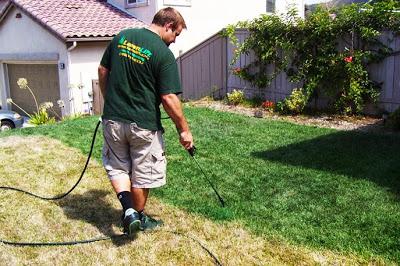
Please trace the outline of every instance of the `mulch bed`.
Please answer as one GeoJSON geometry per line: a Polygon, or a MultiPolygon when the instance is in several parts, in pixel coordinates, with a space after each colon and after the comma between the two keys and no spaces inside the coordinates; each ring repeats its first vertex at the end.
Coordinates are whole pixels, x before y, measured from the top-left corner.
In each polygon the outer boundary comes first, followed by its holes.
{"type": "Polygon", "coordinates": [[[367,116],[350,116],[328,115],[323,114],[310,116],[311,115],[282,115],[275,113],[271,113],[262,109],[239,106],[228,105],[221,101],[200,100],[191,102],[189,103],[194,106],[205,107],[220,111],[230,112],[250,116],[261,118],[266,118],[293,122],[298,124],[316,126],[320,127],[333,128],[339,130],[356,130],[366,132],[389,133],[395,133],[384,126],[384,122],[382,118],[371,117],[367,116]]]}

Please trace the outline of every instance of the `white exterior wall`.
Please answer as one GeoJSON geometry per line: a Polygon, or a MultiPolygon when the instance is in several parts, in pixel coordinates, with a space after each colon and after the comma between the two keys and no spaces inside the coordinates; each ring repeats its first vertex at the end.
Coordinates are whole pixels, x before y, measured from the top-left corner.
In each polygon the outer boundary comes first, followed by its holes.
{"type": "Polygon", "coordinates": [[[51,63],[58,64],[62,62],[65,63],[65,69],[59,69],[60,98],[66,103],[65,113],[69,113],[68,100],[68,64],[66,64],[68,60],[65,43],[24,13],[16,8],[12,8],[8,14],[3,20],[0,25],[0,88],[0,96],[1,104],[3,109],[9,109],[6,103],[6,99],[9,95],[8,80],[6,74],[5,64],[10,63],[21,63],[25,64],[32,63],[38,64],[42,63],[47,64],[51,63]],[[58,59],[53,59],[49,60],[48,56],[58,54],[58,59]],[[22,14],[22,18],[16,18],[17,12],[22,14]],[[11,56],[15,59],[4,59],[5,56],[11,56]]]}
{"type": "MultiPolygon", "coordinates": [[[[125,0],[109,0],[108,2],[117,6],[149,24],[150,24],[154,15],[158,10],[167,6],[172,6],[180,12],[186,21],[187,27],[177,39],[175,44],[171,44],[170,48],[176,57],[181,53],[185,52],[203,41],[230,24],[245,20],[250,20],[266,13],[266,0],[247,0],[246,2],[227,0],[205,0],[201,1],[195,0],[176,0],[172,1],[158,0],[150,0],[148,6],[144,6],[132,8],[126,8],[125,4],[125,0]],[[170,3],[175,1],[176,5],[164,5],[164,2],[170,3]]],[[[287,10],[292,6],[296,8],[300,17],[304,17],[304,0],[276,0],[276,14],[286,14],[287,10]]]]}
{"type": "MultiPolygon", "coordinates": [[[[240,21],[251,20],[258,17],[262,14],[266,14],[266,1],[254,0],[247,0],[246,2],[227,0],[205,0],[201,1],[191,0],[191,6],[172,6],[180,12],[186,21],[187,27],[177,39],[175,44],[171,44],[170,48],[174,53],[177,56],[195,46],[219,31],[227,26],[227,25],[236,23],[240,21]]],[[[304,7],[303,0],[276,0],[276,14],[286,13],[290,4],[294,4],[298,8],[300,17],[304,17],[304,7]]],[[[164,8],[163,0],[158,0],[159,5],[159,9],[164,8]]]]}
{"type": "Polygon", "coordinates": [[[70,51],[70,88],[71,92],[70,97],[73,99],[71,109],[72,107],[72,112],[88,113],[92,100],[92,80],[98,80],[98,67],[103,54],[109,42],[78,42],[76,47],[70,51]]]}
{"type": "MultiPolygon", "coordinates": [[[[176,43],[171,44],[170,48],[174,53],[175,57],[200,43],[225,27],[229,24],[235,23],[239,21],[251,19],[257,17],[266,11],[266,5],[265,1],[255,0],[249,0],[245,2],[236,2],[235,4],[230,0],[208,0],[198,1],[192,0],[191,6],[187,7],[183,6],[172,6],[180,12],[186,21],[187,29],[182,32],[180,36],[176,39],[176,43]]],[[[163,0],[158,0],[159,4],[159,9],[164,8],[163,0]]]]}
{"type": "MultiPolygon", "coordinates": [[[[149,24],[150,24],[156,11],[167,6],[172,6],[180,12],[186,21],[187,29],[183,31],[174,44],[171,44],[170,48],[176,57],[205,40],[228,25],[245,20],[253,19],[261,15],[266,13],[266,0],[247,0],[246,2],[227,0],[205,0],[201,1],[195,0],[149,0],[149,5],[131,8],[126,8],[125,4],[125,0],[108,0],[109,3],[116,5],[120,8],[125,8],[131,14],[149,24]],[[164,5],[164,2],[170,3],[175,1],[176,5],[164,5]]],[[[304,4],[303,0],[276,0],[276,13],[286,13],[289,7],[293,6],[299,10],[299,16],[304,18],[304,4]]]]}
{"type": "Polygon", "coordinates": [[[127,12],[132,15],[138,19],[147,23],[148,24],[150,24],[154,15],[157,11],[156,6],[156,1],[158,0],[149,0],[149,4],[147,5],[136,7],[130,7],[126,6],[126,0],[108,0],[107,2],[126,12],[127,12]]]}

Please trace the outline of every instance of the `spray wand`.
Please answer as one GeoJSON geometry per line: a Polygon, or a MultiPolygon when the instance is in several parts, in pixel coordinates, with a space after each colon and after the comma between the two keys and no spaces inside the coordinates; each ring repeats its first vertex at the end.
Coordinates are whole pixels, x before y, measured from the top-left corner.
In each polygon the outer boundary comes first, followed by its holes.
{"type": "Polygon", "coordinates": [[[188,151],[190,155],[193,159],[202,173],[205,178],[210,185],[217,196],[223,208],[224,206],[225,208],[225,203],[223,198],[220,195],[213,184],[209,179],[196,159],[195,156],[196,147],[194,146],[192,146],[188,151]]]}

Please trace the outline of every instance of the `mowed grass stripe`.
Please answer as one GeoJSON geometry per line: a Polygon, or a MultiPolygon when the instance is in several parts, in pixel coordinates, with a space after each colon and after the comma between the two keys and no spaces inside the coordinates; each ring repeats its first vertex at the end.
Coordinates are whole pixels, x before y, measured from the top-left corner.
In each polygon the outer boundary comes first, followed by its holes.
{"type": "MultiPolygon", "coordinates": [[[[228,208],[221,208],[214,194],[189,156],[179,145],[173,124],[167,120],[163,121],[166,130],[168,165],[168,186],[154,191],[158,199],[194,214],[219,222],[238,222],[262,238],[286,242],[315,250],[330,250],[350,256],[358,256],[366,260],[378,260],[400,262],[400,221],[399,190],[400,140],[399,135],[368,134],[296,125],[291,123],[259,119],[200,108],[187,107],[186,112],[196,139],[197,159],[228,203],[228,208]]],[[[87,154],[93,130],[97,121],[96,116],[45,127],[19,130],[4,134],[24,135],[40,134],[59,139],[87,154]]],[[[101,139],[96,144],[94,156],[100,161],[101,139]]]]}
{"type": "MultiPolygon", "coordinates": [[[[240,222],[232,222],[218,223],[199,215],[189,214],[151,196],[148,206],[148,212],[155,217],[164,221],[165,226],[153,232],[139,234],[137,239],[123,239],[76,246],[54,247],[17,247],[0,244],[0,259],[3,265],[28,264],[53,265],[89,264],[87,265],[130,264],[134,261],[139,261],[144,265],[213,265],[213,260],[192,238],[196,239],[209,248],[224,265],[255,265],[305,263],[310,264],[327,261],[332,263],[344,261],[354,263],[362,262],[359,258],[341,256],[328,251],[314,251],[304,248],[291,246],[280,241],[270,241],[247,231],[240,222]]],[[[32,198],[27,195],[10,191],[0,191],[1,223],[0,239],[15,241],[52,242],[79,240],[119,233],[120,206],[111,189],[102,167],[98,162],[92,161],[82,182],[68,197],[59,201],[44,201],[32,198]]],[[[43,136],[13,136],[0,138],[1,177],[0,181],[1,185],[20,187],[39,194],[51,195],[69,189],[77,179],[79,171],[85,162],[85,156],[76,149],[66,146],[59,141],[43,136]],[[47,173],[42,170],[44,163],[49,170],[47,173]]]]}

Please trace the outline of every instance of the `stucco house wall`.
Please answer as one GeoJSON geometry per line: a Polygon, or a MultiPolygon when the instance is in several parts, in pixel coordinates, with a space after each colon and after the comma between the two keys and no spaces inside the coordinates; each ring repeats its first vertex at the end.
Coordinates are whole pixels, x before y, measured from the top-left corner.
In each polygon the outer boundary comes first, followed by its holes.
{"type": "MultiPolygon", "coordinates": [[[[242,20],[252,19],[266,12],[266,5],[265,1],[253,0],[249,0],[245,2],[225,0],[214,1],[212,0],[206,0],[202,1],[192,1],[190,6],[172,6],[179,11],[185,19],[187,26],[187,30],[183,31],[181,35],[177,40],[176,43],[169,46],[176,56],[181,54],[192,48],[230,24],[232,24],[242,20]]],[[[159,9],[164,7],[163,0],[158,0],[159,9]]]]}
{"type": "MultiPolygon", "coordinates": [[[[15,7],[11,7],[12,9],[5,17],[0,28],[0,93],[0,98],[2,109],[10,109],[10,105],[7,105],[6,100],[10,94],[7,76],[7,64],[58,64],[61,62],[68,62],[68,55],[65,43],[40,25],[35,21],[15,7]],[[21,14],[21,18],[16,18],[17,13],[21,14]]],[[[68,86],[69,82],[68,77],[69,68],[67,63],[64,70],[59,68],[58,75],[59,75],[60,95],[61,99],[68,104],[68,86]]],[[[65,112],[69,113],[69,106],[66,104],[65,112]]]]}
{"type": "Polygon", "coordinates": [[[71,106],[73,112],[89,113],[92,99],[92,81],[98,79],[97,69],[103,54],[109,42],[78,42],[75,47],[70,52],[70,60],[69,64],[70,68],[70,74],[69,87],[71,95],[70,95],[73,99],[71,106]]]}
{"type": "Polygon", "coordinates": [[[0,103],[3,109],[17,109],[16,105],[8,105],[6,99],[11,97],[21,104],[29,112],[36,112],[36,107],[28,92],[19,90],[16,81],[20,78],[27,78],[32,88],[39,95],[38,102],[51,101],[56,105],[59,99],[63,100],[62,116],[77,113],[90,113],[92,102],[92,84],[98,84],[92,81],[98,79],[97,69],[105,49],[113,36],[126,27],[141,27],[147,25],[130,15],[126,11],[122,12],[105,1],[89,0],[55,0],[49,1],[9,0],[0,0],[1,5],[0,20],[0,103]]]}
{"type": "MultiPolygon", "coordinates": [[[[176,57],[192,48],[202,42],[228,25],[244,20],[254,19],[262,14],[266,14],[266,0],[247,0],[247,2],[227,0],[205,0],[201,1],[191,0],[150,0],[148,5],[140,5],[136,7],[130,7],[126,5],[126,0],[108,0],[108,2],[128,12],[144,22],[150,24],[155,13],[160,9],[169,6],[176,8],[181,13],[185,20],[187,25],[187,30],[184,30],[174,44],[171,44],[170,48],[176,57]]],[[[276,14],[287,13],[288,9],[292,7],[296,8],[300,17],[304,17],[304,0],[277,0],[275,6],[276,14]]]]}

